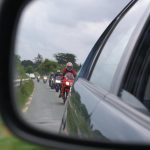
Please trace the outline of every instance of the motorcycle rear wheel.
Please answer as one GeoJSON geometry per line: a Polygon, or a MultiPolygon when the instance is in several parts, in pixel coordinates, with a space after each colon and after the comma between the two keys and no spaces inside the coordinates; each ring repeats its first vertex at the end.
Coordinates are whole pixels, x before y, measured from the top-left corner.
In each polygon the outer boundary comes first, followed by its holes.
{"type": "Polygon", "coordinates": [[[56,92],[59,92],[59,90],[60,89],[56,88],[56,92]]]}
{"type": "Polygon", "coordinates": [[[68,93],[68,92],[65,92],[63,97],[64,105],[67,99],[68,93]]]}

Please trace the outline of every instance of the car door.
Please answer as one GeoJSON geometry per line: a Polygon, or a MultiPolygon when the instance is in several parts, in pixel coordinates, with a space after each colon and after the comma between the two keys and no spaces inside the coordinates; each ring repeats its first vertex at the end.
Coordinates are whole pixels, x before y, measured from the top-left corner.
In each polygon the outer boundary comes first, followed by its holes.
{"type": "Polygon", "coordinates": [[[98,106],[96,110],[93,115],[93,118],[98,122],[94,122],[94,127],[98,130],[100,130],[106,135],[113,139],[112,140],[128,142],[139,142],[137,143],[145,142],[149,143],[150,139],[150,126],[149,128],[150,120],[150,64],[150,45],[149,41],[150,37],[150,18],[148,17],[147,21],[139,37],[135,47],[130,58],[128,62],[127,68],[124,74],[122,82],[117,95],[110,93],[105,97],[105,101],[109,106],[109,113],[103,113],[103,118],[110,118],[108,119],[99,120],[96,114],[100,114],[101,109],[105,108],[100,104],[98,106]],[[106,124],[109,124],[109,127],[106,127],[106,124]]]}
{"type": "MultiPolygon", "coordinates": [[[[138,15],[134,8],[134,14],[140,17],[138,18],[134,19],[134,23],[130,20],[126,26],[125,23],[129,18],[127,17],[134,17],[129,15],[132,10],[132,8],[127,14],[120,22],[115,29],[108,40],[102,51],[95,67],[93,70],[90,80],[93,83],[98,86],[100,86],[109,91],[102,101],[100,101],[96,108],[91,117],[92,126],[94,130],[98,131],[104,136],[108,139],[112,141],[129,142],[150,142],[150,130],[149,126],[150,122],[149,114],[150,114],[148,109],[150,104],[150,98],[148,93],[149,85],[149,65],[150,51],[149,38],[150,40],[149,32],[150,34],[149,25],[149,10],[145,8],[144,16],[142,17],[138,15]],[[140,23],[135,24],[138,19],[140,18],[140,23]],[[124,24],[127,30],[123,30],[124,24]],[[99,77],[104,80],[98,80],[99,77]],[[144,99],[145,95],[148,97],[144,99]],[[123,51],[121,56],[121,50],[123,51]],[[108,50],[108,53],[105,51],[108,50]],[[117,57],[120,55],[121,57],[117,57]],[[122,33],[125,32],[125,34],[122,33]]],[[[136,4],[137,6],[140,2],[136,4]]]]}
{"type": "MultiPolygon", "coordinates": [[[[98,47],[98,49],[94,51],[93,57],[91,59],[87,58],[86,64],[84,64],[74,85],[70,99],[67,103],[67,108],[65,114],[66,115],[65,126],[64,128],[67,134],[75,136],[90,138],[96,138],[97,140],[112,141],[120,140],[125,142],[130,135],[126,133],[131,133],[130,126],[132,120],[130,117],[130,122],[126,114],[121,114],[119,110],[122,108],[127,109],[129,106],[125,104],[116,96],[122,82],[123,77],[127,63],[132,53],[137,40],[144,26],[146,21],[149,14],[149,2],[143,1],[138,1],[132,8],[126,11],[126,13],[122,13],[121,17],[111,26],[111,29],[107,33],[98,47]],[[82,70],[86,70],[86,74],[84,77],[82,70]],[[113,104],[111,99],[114,99],[113,104]],[[85,68],[88,66],[88,69],[85,68]]],[[[134,139],[135,135],[128,139],[134,139]]]]}

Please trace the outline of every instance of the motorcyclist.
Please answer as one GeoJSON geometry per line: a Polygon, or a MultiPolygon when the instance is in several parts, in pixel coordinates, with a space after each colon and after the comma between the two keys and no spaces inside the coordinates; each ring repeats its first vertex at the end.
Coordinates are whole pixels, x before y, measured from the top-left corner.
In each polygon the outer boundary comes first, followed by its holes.
{"type": "Polygon", "coordinates": [[[58,76],[62,76],[62,72],[61,74],[60,70],[57,70],[56,74],[55,72],[55,78],[58,76]]]}
{"type": "MultiPolygon", "coordinates": [[[[68,72],[73,74],[74,77],[76,77],[77,73],[75,69],[73,69],[73,64],[70,62],[69,61],[66,65],[66,66],[63,70],[62,72],[63,74],[62,80],[64,78],[65,74],[69,73],[68,72]]],[[[59,96],[60,98],[62,94],[63,96],[64,89],[62,86],[60,92],[59,96]]]]}
{"type": "Polygon", "coordinates": [[[61,74],[60,70],[56,70],[58,71],[54,74],[54,87],[57,93],[60,89],[61,87],[62,72],[61,74]]]}
{"type": "Polygon", "coordinates": [[[49,78],[52,79],[50,78],[54,77],[55,73],[54,75],[54,72],[51,72],[49,78]]]}
{"type": "Polygon", "coordinates": [[[51,72],[49,78],[49,85],[51,88],[52,84],[52,78],[56,77],[55,76],[54,72],[51,72]]]}
{"type": "Polygon", "coordinates": [[[37,76],[37,80],[39,83],[40,79],[40,75],[37,76]]]}

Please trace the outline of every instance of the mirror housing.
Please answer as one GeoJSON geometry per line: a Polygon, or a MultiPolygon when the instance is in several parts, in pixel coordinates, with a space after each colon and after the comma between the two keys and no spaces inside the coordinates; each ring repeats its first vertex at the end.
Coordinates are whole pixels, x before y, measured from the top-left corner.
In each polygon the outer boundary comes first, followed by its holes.
{"type": "Polygon", "coordinates": [[[23,121],[17,112],[14,103],[13,83],[13,75],[12,77],[13,71],[13,66],[12,61],[13,63],[14,45],[15,35],[17,27],[17,24],[24,7],[31,1],[27,0],[16,0],[15,2],[10,0],[3,0],[0,5],[1,10],[0,11],[0,66],[1,70],[0,77],[0,111],[3,119],[8,128],[16,135],[21,138],[31,142],[45,146],[63,149],[70,149],[74,150],[79,149],[87,149],[85,150],[91,149],[95,149],[104,148],[109,149],[116,148],[114,149],[121,148],[135,147],[138,145],[132,145],[113,143],[104,143],[96,141],[78,139],[76,138],[63,136],[61,135],[51,134],[43,131],[37,130],[32,127],[28,124],[23,121]]]}

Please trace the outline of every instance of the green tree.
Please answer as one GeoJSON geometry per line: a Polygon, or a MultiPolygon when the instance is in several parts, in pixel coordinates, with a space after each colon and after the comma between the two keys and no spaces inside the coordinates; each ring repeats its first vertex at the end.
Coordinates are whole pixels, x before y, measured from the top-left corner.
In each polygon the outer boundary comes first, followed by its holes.
{"type": "Polygon", "coordinates": [[[27,66],[25,69],[26,73],[33,73],[34,71],[32,66],[27,66]]]}
{"type": "Polygon", "coordinates": [[[37,57],[34,58],[33,67],[33,71],[35,72],[39,72],[41,75],[41,68],[40,67],[43,62],[43,56],[40,54],[38,54],[37,57]]]}
{"type": "Polygon", "coordinates": [[[77,58],[76,55],[69,53],[56,53],[58,54],[54,54],[55,59],[57,60],[58,64],[60,64],[60,69],[64,68],[65,67],[67,62],[72,62],[74,69],[78,71],[81,67],[81,65],[78,65],[76,62],[77,58]]]}
{"type": "Polygon", "coordinates": [[[21,78],[20,85],[21,87],[22,84],[22,79],[26,77],[25,70],[23,66],[21,64],[21,57],[19,55],[15,55],[16,71],[17,79],[19,77],[20,80],[21,78]]]}
{"type": "Polygon", "coordinates": [[[72,62],[74,65],[76,62],[76,56],[74,54],[68,53],[56,53],[58,54],[54,54],[55,59],[57,60],[58,64],[64,65],[68,62],[72,62]]]}
{"type": "Polygon", "coordinates": [[[16,69],[17,73],[21,79],[22,78],[25,76],[25,70],[23,66],[21,64],[21,57],[19,55],[15,55],[16,69]]]}
{"type": "Polygon", "coordinates": [[[48,74],[50,72],[55,72],[58,68],[58,63],[54,61],[48,60],[50,59],[45,59],[44,62],[43,62],[38,66],[37,71],[38,72],[41,74],[48,74]]]}
{"type": "Polygon", "coordinates": [[[31,66],[32,66],[33,68],[34,64],[31,60],[23,60],[21,63],[25,68],[31,66]]]}
{"type": "Polygon", "coordinates": [[[37,57],[34,58],[35,63],[42,63],[43,61],[43,56],[40,54],[38,54],[37,57]]]}
{"type": "Polygon", "coordinates": [[[24,68],[26,73],[33,73],[34,71],[34,63],[30,60],[23,60],[21,63],[21,64],[24,68]]]}
{"type": "Polygon", "coordinates": [[[21,63],[21,57],[19,55],[15,55],[15,59],[16,65],[17,65],[21,63]]]}

